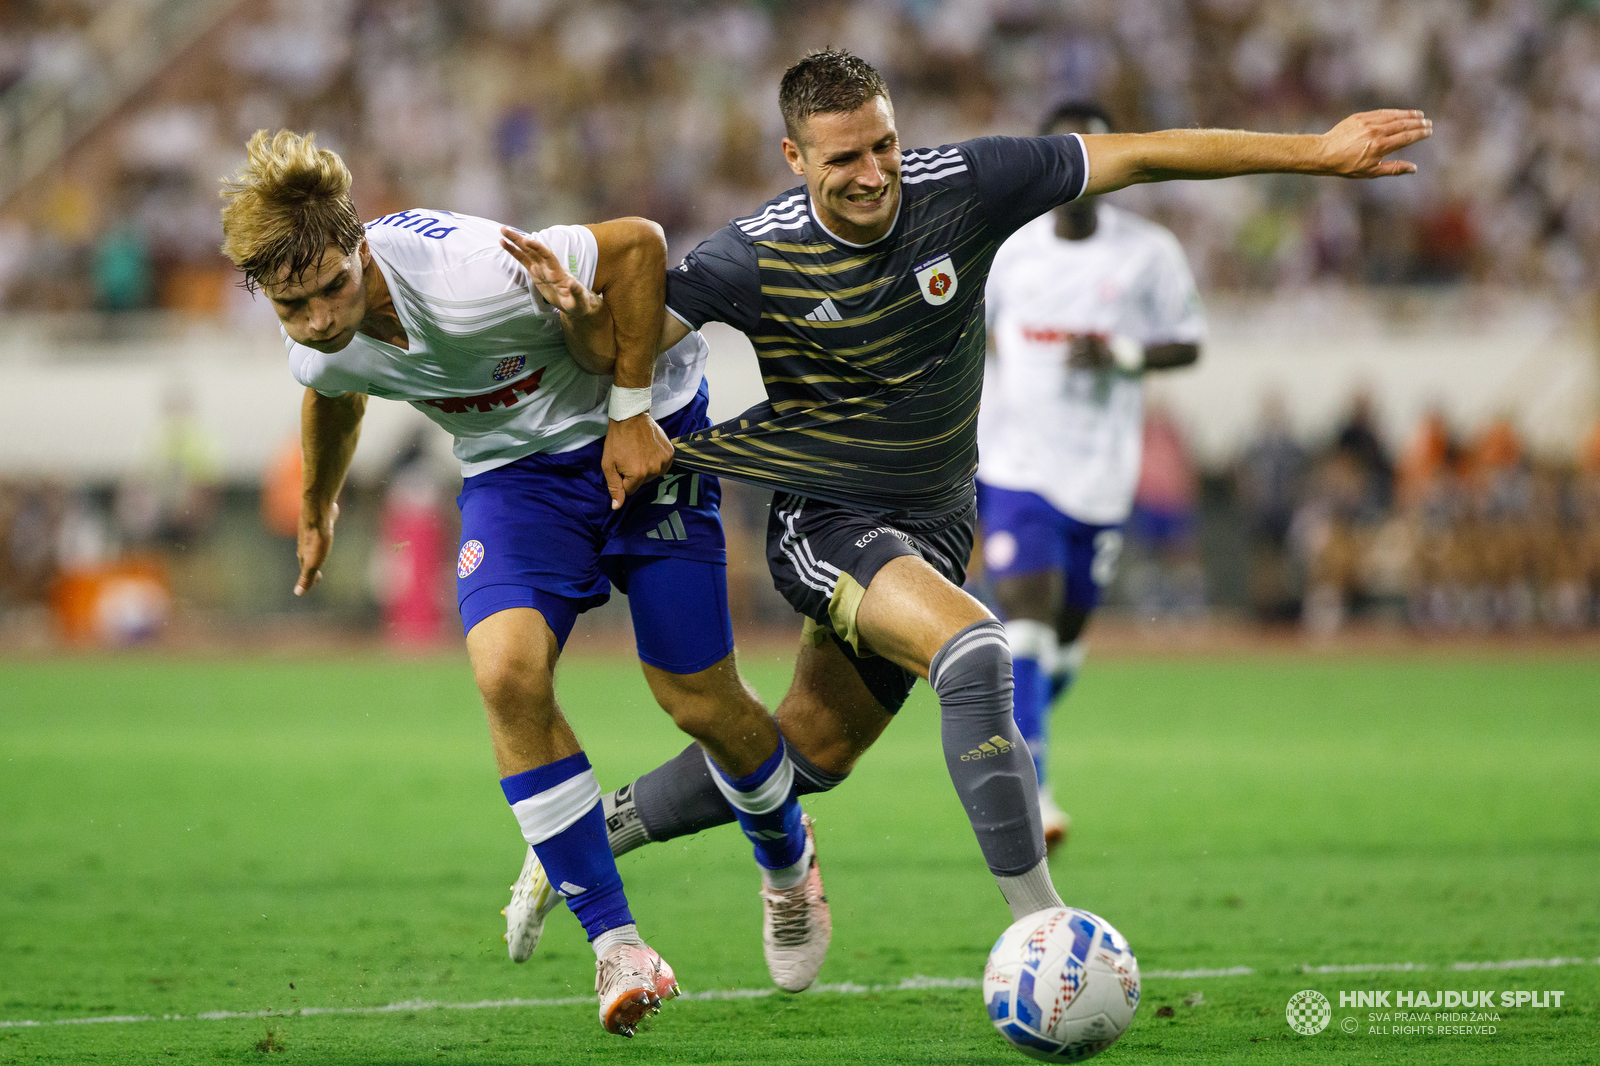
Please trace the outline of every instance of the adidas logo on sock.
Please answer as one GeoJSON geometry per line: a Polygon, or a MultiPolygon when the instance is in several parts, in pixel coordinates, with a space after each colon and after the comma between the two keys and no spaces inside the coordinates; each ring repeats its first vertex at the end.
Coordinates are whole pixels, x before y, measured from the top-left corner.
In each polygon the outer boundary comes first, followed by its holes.
{"type": "Polygon", "coordinates": [[[961,757],[961,761],[975,761],[1011,752],[1015,746],[1000,735],[995,735],[961,757]]]}
{"type": "Polygon", "coordinates": [[[570,898],[583,893],[586,889],[569,881],[563,881],[557,890],[565,897],[570,898]]]}
{"type": "Polygon", "coordinates": [[[826,297],[816,308],[805,316],[805,320],[816,322],[836,322],[841,321],[841,317],[831,299],[826,297]]]}

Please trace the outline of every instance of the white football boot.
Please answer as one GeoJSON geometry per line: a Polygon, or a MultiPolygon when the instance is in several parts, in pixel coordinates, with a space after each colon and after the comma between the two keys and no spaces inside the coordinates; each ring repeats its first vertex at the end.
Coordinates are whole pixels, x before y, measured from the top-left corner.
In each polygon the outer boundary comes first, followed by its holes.
{"type": "Polygon", "coordinates": [[[503,938],[507,944],[511,960],[518,963],[525,962],[534,951],[540,939],[546,915],[564,902],[563,897],[553,889],[533,848],[529,845],[524,865],[518,878],[511,887],[512,895],[510,903],[501,912],[506,918],[507,930],[503,938]]]}
{"type": "Polygon", "coordinates": [[[1071,817],[1061,810],[1054,801],[1052,791],[1047,787],[1039,789],[1039,804],[1047,852],[1052,852],[1066,842],[1071,830],[1071,817]]]}
{"type": "Polygon", "coordinates": [[[637,1025],[647,1015],[659,1012],[662,1001],[675,997],[681,992],[672,969],[652,948],[642,944],[618,944],[606,951],[597,961],[596,990],[599,1002],[599,1018],[607,1032],[628,1037],[634,1036],[637,1025]]]}
{"type": "Polygon", "coordinates": [[[807,838],[802,860],[806,865],[806,878],[791,888],[779,891],[763,886],[760,894],[763,902],[763,944],[770,975],[777,986],[788,992],[800,992],[813,983],[826,956],[831,938],[831,917],[816,858],[815,838],[811,817],[802,816],[807,838]]]}

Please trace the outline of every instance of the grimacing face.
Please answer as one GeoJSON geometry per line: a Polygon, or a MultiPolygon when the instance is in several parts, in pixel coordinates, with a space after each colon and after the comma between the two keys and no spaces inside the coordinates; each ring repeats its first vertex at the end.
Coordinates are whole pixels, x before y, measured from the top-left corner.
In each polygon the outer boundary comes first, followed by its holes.
{"type": "Polygon", "coordinates": [[[347,254],[331,243],[317,264],[298,277],[281,277],[272,283],[261,286],[290,338],[298,343],[325,353],[339,352],[350,343],[366,315],[365,268],[371,260],[365,238],[354,252],[347,254]]]}
{"type": "Polygon", "coordinates": [[[803,174],[820,220],[834,234],[852,243],[865,244],[882,237],[893,223],[900,201],[901,154],[892,106],[886,97],[876,96],[852,112],[822,112],[803,119],[799,143],[786,137],[782,148],[794,174],[803,174]]]}

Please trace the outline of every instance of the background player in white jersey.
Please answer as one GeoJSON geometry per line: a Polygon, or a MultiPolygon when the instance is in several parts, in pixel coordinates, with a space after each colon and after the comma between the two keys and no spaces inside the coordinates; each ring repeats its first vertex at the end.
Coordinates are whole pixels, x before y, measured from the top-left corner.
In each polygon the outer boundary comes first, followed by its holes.
{"type": "MultiPolygon", "coordinates": [[[[1027,224],[1001,246],[985,293],[991,346],[979,423],[978,507],[984,533],[984,561],[1012,648],[1015,719],[1035,761],[1046,844],[1052,848],[1065,839],[1071,822],[1056,804],[1047,774],[1048,718],[1051,704],[1068,690],[1085,657],[1083,629],[1114,572],[1140,469],[1143,374],[1194,364],[1205,332],[1200,300],[1182,250],[1169,230],[1129,212],[1083,196],[1027,224]]],[[[1041,134],[1110,134],[1112,125],[1101,106],[1070,102],[1057,108],[1044,122],[1041,134]]]]}
{"type": "Polygon", "coordinates": [[[705,426],[704,340],[688,336],[657,360],[665,254],[660,228],[640,218],[546,229],[533,238],[488,221],[441,211],[403,211],[361,226],[350,197],[350,174],[338,156],[291,132],[252,137],[247,165],[224,188],[224,252],[269,297],[283,325],[291,372],[306,390],[302,412],[304,472],[297,595],[315,586],[332,543],[337,497],[356,444],[368,395],[408,401],[453,434],[465,475],[457,591],[475,677],[485,704],[503,791],[542,870],[585,927],[596,952],[601,1021],[609,1031],[630,1035],[640,1018],[678,991],[672,971],[639,937],[607,840],[598,786],[585,754],[554,700],[552,670],[578,613],[607,600],[612,583],[628,593],[644,672],[659,702],[700,745],[763,866],[769,924],[774,900],[798,897],[811,951],[785,954],[777,978],[808,981],[820,965],[829,930],[811,839],[790,786],[793,770],[774,722],[737,672],[727,605],[718,482],[705,474],[656,478],[672,459],[667,437],[705,426]]]}

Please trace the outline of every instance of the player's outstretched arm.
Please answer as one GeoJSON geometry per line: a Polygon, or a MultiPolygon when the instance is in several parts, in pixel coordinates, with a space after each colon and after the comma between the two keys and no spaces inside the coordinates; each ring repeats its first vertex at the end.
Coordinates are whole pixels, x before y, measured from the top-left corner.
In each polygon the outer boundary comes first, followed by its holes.
{"type": "Polygon", "coordinates": [[[367,401],[366,394],[347,393],[337,397],[327,397],[308,387],[303,398],[301,425],[302,432],[303,490],[297,544],[300,573],[294,589],[295,596],[305,595],[321,578],[321,569],[331,549],[334,524],[338,514],[337,497],[342,486],[355,450],[367,401]]]}
{"type": "Polygon", "coordinates": [[[1385,157],[1431,135],[1432,122],[1417,110],[1377,110],[1349,116],[1324,135],[1270,134],[1216,129],[1172,130],[1143,134],[1084,135],[1091,175],[1084,195],[1101,195],[1133,184],[1185,179],[1210,179],[1257,173],[1294,173],[1355,178],[1372,178],[1416,172],[1415,164],[1385,157]]]}

